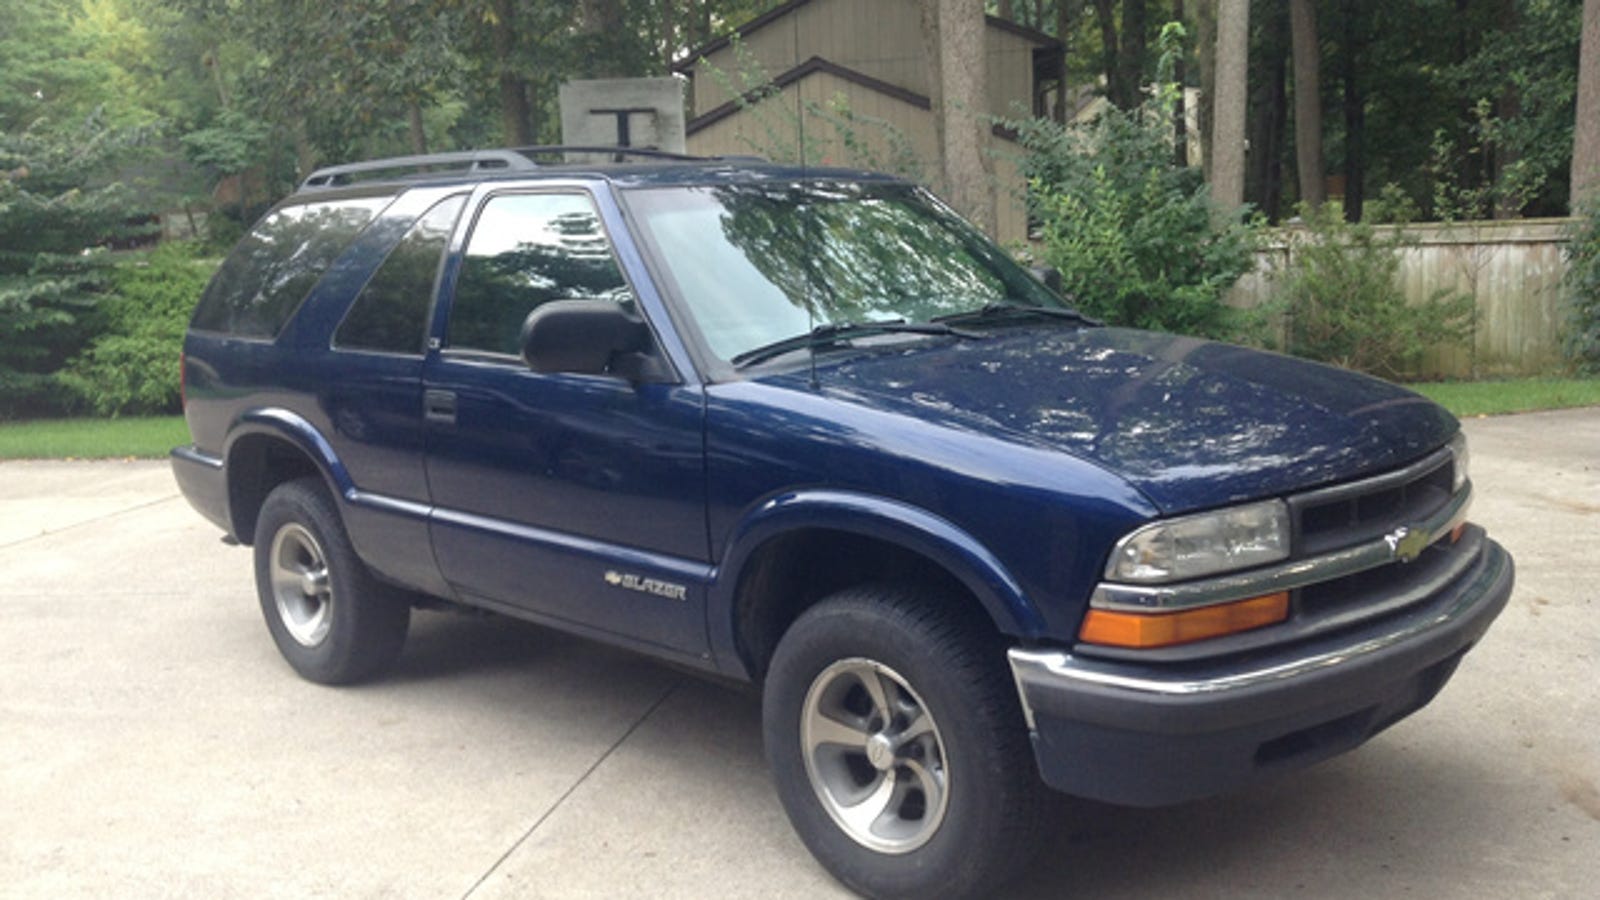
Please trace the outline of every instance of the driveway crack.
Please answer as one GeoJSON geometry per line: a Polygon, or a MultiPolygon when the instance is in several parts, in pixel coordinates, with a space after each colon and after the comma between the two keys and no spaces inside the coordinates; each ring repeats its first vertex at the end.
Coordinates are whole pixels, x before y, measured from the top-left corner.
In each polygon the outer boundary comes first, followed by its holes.
{"type": "Polygon", "coordinates": [[[583,773],[503,854],[486,870],[462,896],[462,900],[469,900],[506,862],[577,791],[670,697],[680,685],[682,681],[673,681],[663,692],[583,773]]]}
{"type": "Polygon", "coordinates": [[[0,551],[32,541],[55,535],[81,527],[105,521],[129,513],[148,508],[163,503],[179,499],[179,494],[174,493],[165,496],[108,512],[86,519],[70,523],[54,529],[42,531],[37,534],[0,544],[0,551]]]}

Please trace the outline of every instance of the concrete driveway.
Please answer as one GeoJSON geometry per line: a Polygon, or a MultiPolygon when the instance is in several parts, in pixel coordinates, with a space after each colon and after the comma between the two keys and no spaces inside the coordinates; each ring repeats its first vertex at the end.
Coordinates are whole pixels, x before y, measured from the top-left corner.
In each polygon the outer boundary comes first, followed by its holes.
{"type": "MultiPolygon", "coordinates": [[[[419,613],[397,674],[372,686],[330,690],[298,680],[276,654],[255,606],[248,549],[229,546],[180,499],[164,463],[0,463],[0,897],[843,897],[791,833],[763,769],[756,698],[586,641],[494,619],[419,613]]],[[[1511,605],[1437,702],[1355,753],[1240,795],[1154,812],[1062,802],[1053,848],[1014,897],[1191,897],[1593,897],[1600,874],[1600,408],[1468,421],[1479,497],[1473,515],[1516,554],[1520,580],[1511,605]]]]}

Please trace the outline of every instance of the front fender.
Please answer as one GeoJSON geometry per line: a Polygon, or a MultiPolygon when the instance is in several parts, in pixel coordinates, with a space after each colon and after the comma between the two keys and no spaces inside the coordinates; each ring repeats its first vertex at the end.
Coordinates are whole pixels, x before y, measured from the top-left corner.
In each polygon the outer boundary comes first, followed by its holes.
{"type": "Polygon", "coordinates": [[[1044,632],[1044,617],[999,559],[974,537],[942,517],[901,501],[853,492],[820,488],[786,492],[771,498],[752,509],[735,528],[709,588],[707,608],[710,643],[722,669],[741,677],[749,677],[737,648],[736,593],[744,568],[756,551],[772,539],[798,531],[818,529],[856,533],[903,547],[944,567],[978,599],[1000,632],[1020,636],[1035,636],[1044,632]]]}

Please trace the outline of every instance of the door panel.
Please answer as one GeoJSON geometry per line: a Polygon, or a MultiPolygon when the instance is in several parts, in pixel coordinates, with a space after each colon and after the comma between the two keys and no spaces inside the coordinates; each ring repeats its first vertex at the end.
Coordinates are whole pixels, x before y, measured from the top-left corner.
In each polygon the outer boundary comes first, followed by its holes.
{"type": "Polygon", "coordinates": [[[704,651],[703,589],[709,572],[704,514],[703,401],[700,388],[671,384],[634,384],[616,377],[535,373],[507,352],[518,345],[521,322],[532,308],[554,299],[606,296],[631,305],[633,296],[614,261],[588,195],[531,193],[490,196],[469,238],[443,351],[430,357],[424,375],[429,435],[426,473],[436,510],[431,527],[434,550],[445,577],[466,599],[561,619],[696,654],[704,651]]]}

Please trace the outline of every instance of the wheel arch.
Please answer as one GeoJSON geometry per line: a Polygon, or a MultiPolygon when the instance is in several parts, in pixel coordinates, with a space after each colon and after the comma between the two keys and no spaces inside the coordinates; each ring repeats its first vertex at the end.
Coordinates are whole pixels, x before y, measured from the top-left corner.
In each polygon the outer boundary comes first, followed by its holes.
{"type": "Polygon", "coordinates": [[[234,536],[243,544],[253,544],[256,519],[267,496],[278,485],[301,477],[319,477],[336,499],[345,495],[351,486],[348,474],[330,445],[310,423],[298,414],[279,408],[261,408],[246,411],[231,429],[223,454],[227,483],[229,525],[234,536]]]}
{"type": "Polygon", "coordinates": [[[709,605],[711,644],[735,672],[760,683],[779,638],[799,614],[835,590],[870,581],[909,581],[969,598],[972,609],[999,633],[1025,637],[1043,632],[1043,616],[1002,562],[976,538],[944,518],[901,501],[835,490],[793,492],[772,499],[753,510],[737,528],[723,559],[709,605]]]}

